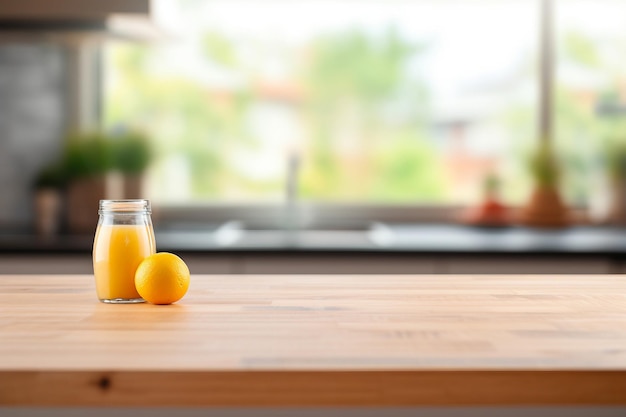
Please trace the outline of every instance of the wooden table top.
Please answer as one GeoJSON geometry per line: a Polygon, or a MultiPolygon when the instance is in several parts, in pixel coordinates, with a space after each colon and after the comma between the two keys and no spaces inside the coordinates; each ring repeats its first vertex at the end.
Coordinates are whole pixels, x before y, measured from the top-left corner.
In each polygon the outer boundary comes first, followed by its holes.
{"type": "Polygon", "coordinates": [[[93,276],[73,275],[0,275],[0,405],[89,405],[324,406],[483,405],[524,404],[626,404],[626,276],[544,276],[350,275],[194,276],[187,296],[176,305],[104,305],[96,300],[93,276]]]}

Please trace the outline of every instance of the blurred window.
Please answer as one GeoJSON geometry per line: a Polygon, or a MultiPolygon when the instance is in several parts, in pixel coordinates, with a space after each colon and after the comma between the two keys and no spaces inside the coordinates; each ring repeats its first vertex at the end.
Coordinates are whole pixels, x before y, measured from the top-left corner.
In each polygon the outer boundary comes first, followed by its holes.
{"type": "Polygon", "coordinates": [[[489,173],[497,173],[507,185],[503,194],[509,202],[520,202],[528,187],[519,155],[536,139],[537,97],[537,40],[539,20],[537,3],[524,0],[419,1],[381,0],[345,1],[304,0],[164,0],[155,2],[156,22],[171,34],[168,40],[153,44],[115,43],[106,47],[104,121],[106,128],[141,128],[149,133],[158,149],[158,158],[149,173],[149,197],[157,203],[179,204],[225,202],[283,202],[288,175],[297,177],[299,199],[312,202],[375,204],[454,204],[468,202],[480,194],[482,181],[489,173]]]}
{"type": "Polygon", "coordinates": [[[566,163],[567,171],[565,190],[570,201],[577,203],[593,203],[606,194],[606,172],[613,147],[618,145],[626,146],[626,70],[624,63],[626,47],[626,2],[610,0],[559,0],[556,4],[556,27],[557,31],[555,123],[556,139],[560,155],[566,163]]]}

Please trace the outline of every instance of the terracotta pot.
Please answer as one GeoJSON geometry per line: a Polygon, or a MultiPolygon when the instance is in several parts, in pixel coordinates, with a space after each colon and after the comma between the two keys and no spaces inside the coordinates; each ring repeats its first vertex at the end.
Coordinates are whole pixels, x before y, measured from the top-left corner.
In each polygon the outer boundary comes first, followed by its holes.
{"type": "Polygon", "coordinates": [[[562,227],[570,224],[570,214],[563,202],[558,191],[555,187],[547,186],[539,186],[533,192],[528,203],[523,209],[520,215],[520,222],[526,225],[536,227],[562,227]]]}
{"type": "Polygon", "coordinates": [[[43,236],[50,236],[55,235],[59,232],[61,220],[62,198],[61,193],[58,189],[48,188],[44,188],[36,190],[34,198],[35,220],[35,226],[37,234],[43,236]]]}
{"type": "Polygon", "coordinates": [[[72,181],[68,188],[67,199],[67,224],[70,232],[74,233],[83,234],[94,233],[97,225],[99,200],[106,198],[107,184],[106,177],[100,176],[92,178],[80,179],[72,181]]]}
{"type": "Polygon", "coordinates": [[[143,175],[124,175],[123,186],[123,194],[125,199],[141,199],[146,197],[143,194],[143,175]]]}
{"type": "Polygon", "coordinates": [[[614,178],[611,182],[611,200],[609,210],[607,214],[607,223],[611,224],[626,225],[626,179],[622,178],[614,178]]]}

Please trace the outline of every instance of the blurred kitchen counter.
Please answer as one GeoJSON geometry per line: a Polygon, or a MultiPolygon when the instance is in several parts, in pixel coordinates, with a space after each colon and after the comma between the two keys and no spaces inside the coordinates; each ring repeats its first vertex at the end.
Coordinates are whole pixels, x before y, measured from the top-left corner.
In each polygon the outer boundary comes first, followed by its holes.
{"type": "MultiPolygon", "coordinates": [[[[253,230],[243,233],[236,228],[222,229],[218,234],[216,226],[156,228],[157,250],[177,253],[184,259],[194,273],[213,274],[478,274],[518,273],[523,274],[607,274],[626,273],[626,229],[587,227],[580,227],[558,230],[541,230],[518,228],[486,229],[452,225],[403,224],[378,227],[367,230],[311,230],[293,233],[275,230],[253,230]]],[[[91,252],[93,236],[73,236],[63,235],[47,238],[17,231],[0,233],[0,273],[29,274],[39,273],[62,274],[92,274],[91,252]]]]}
{"type": "MultiPolygon", "coordinates": [[[[626,228],[596,227],[577,227],[549,230],[514,227],[506,228],[480,228],[457,225],[409,224],[395,224],[371,230],[297,230],[293,231],[275,230],[254,230],[238,233],[237,229],[217,232],[217,227],[195,228],[186,227],[178,229],[174,227],[156,228],[155,232],[159,251],[194,253],[216,252],[221,253],[292,253],[296,252],[345,253],[384,253],[497,255],[502,254],[569,255],[612,255],[626,258],[626,228]]],[[[0,230],[0,253],[91,253],[94,235],[63,235],[44,237],[28,232],[4,232],[0,230]]]]}

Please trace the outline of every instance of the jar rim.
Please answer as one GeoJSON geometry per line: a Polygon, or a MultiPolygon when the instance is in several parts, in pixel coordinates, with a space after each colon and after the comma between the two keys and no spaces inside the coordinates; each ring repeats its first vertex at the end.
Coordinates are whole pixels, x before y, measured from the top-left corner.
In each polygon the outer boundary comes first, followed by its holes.
{"type": "Polygon", "coordinates": [[[151,208],[150,201],[146,199],[113,199],[111,200],[103,199],[99,201],[99,214],[115,212],[113,213],[142,213],[151,214],[151,208]]]}

